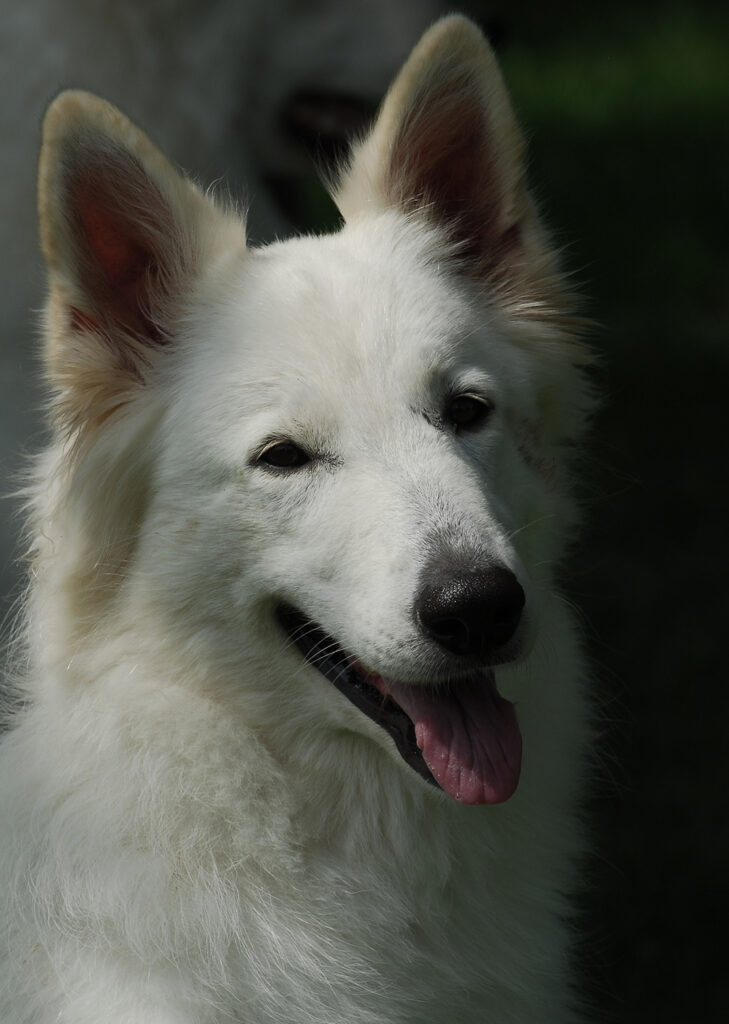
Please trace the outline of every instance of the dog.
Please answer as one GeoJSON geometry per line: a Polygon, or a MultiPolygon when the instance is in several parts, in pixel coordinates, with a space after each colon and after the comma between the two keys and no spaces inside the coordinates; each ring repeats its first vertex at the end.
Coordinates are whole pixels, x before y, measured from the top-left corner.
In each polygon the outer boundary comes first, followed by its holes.
{"type": "MultiPolygon", "coordinates": [[[[171,158],[205,180],[219,177],[250,206],[248,235],[261,243],[309,225],[296,217],[316,175],[312,158],[323,162],[372,116],[389,83],[420,34],[446,9],[441,0],[361,0],[357,5],[325,0],[134,0],[122,4],[112,0],[34,0],[29,4],[4,4],[0,42],[0,220],[3,250],[8,253],[0,280],[4,324],[0,337],[0,498],[8,499],[22,473],[21,446],[32,449],[31,437],[38,431],[41,396],[30,388],[35,369],[27,336],[30,311],[42,307],[43,278],[37,243],[35,177],[31,170],[37,159],[38,127],[46,107],[63,85],[101,94],[139,121],[171,158]]],[[[6,500],[0,502],[0,626],[12,595],[20,588],[16,521],[6,500]]]]}
{"type": "Polygon", "coordinates": [[[571,994],[569,897],[583,843],[578,808],[590,732],[587,676],[573,615],[554,582],[561,553],[578,520],[570,482],[571,453],[589,412],[588,358],[558,259],[525,188],[524,144],[493,54],[478,28],[453,14],[428,29],[397,76],[369,133],[357,143],[333,190],[344,223],[337,233],[248,247],[242,217],[192,184],[115,108],[87,93],[63,92],[44,119],[39,188],[41,237],[50,283],[44,330],[53,442],[36,464],[30,492],[31,577],[22,703],[0,748],[2,926],[0,1020],[5,1024],[425,1024],[547,1024],[581,1019],[571,994]]]}

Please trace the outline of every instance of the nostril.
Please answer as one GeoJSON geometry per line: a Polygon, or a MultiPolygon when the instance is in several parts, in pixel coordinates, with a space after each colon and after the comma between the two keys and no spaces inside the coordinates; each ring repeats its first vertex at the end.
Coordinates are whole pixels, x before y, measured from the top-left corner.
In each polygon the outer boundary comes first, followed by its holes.
{"type": "Polygon", "coordinates": [[[452,653],[484,658],[495,655],[514,635],[520,623],[525,601],[524,592],[515,575],[509,570],[502,567],[493,567],[486,570],[451,573],[445,573],[441,570],[431,573],[416,602],[416,615],[423,629],[430,638],[452,653]]]}
{"type": "Polygon", "coordinates": [[[470,648],[471,634],[467,622],[457,618],[442,618],[435,616],[431,620],[429,625],[425,622],[427,628],[433,638],[448,649],[456,653],[467,654],[470,648]]]}
{"type": "Polygon", "coordinates": [[[487,623],[486,627],[489,647],[495,649],[504,645],[509,641],[516,631],[521,619],[521,607],[518,611],[514,611],[507,615],[506,613],[494,618],[491,623],[487,623]]]}

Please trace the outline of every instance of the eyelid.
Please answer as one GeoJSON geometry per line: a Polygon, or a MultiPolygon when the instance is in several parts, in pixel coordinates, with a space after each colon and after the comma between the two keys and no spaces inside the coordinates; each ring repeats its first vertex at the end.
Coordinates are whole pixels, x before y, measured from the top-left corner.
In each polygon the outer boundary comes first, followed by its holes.
{"type": "Polygon", "coordinates": [[[285,444],[291,444],[305,452],[307,456],[311,457],[307,449],[293,441],[289,438],[284,436],[270,436],[257,444],[251,452],[249,458],[249,465],[254,466],[261,463],[266,453],[278,445],[285,444]]]}
{"type": "Polygon", "coordinates": [[[491,418],[494,408],[494,403],[490,398],[476,392],[463,390],[451,392],[445,401],[443,409],[443,419],[445,424],[457,434],[476,432],[485,427],[491,418]]]}
{"type": "Polygon", "coordinates": [[[311,463],[314,459],[308,450],[290,439],[270,442],[263,447],[256,461],[256,465],[275,470],[285,471],[293,471],[311,463]],[[289,449],[287,453],[280,453],[284,456],[284,460],[280,465],[275,459],[271,461],[267,457],[269,453],[274,454],[277,449],[289,449]],[[286,462],[285,454],[293,455],[294,461],[286,462]]]}
{"type": "MultiPolygon", "coordinates": [[[[282,444],[296,444],[290,439],[282,436],[269,439],[258,448],[257,457],[259,458],[275,447],[282,444]]],[[[297,444],[296,447],[300,447],[297,444]]]]}
{"type": "Polygon", "coordinates": [[[471,399],[493,410],[496,404],[495,400],[492,395],[487,389],[470,386],[461,387],[457,385],[449,388],[445,393],[443,401],[444,406],[457,399],[471,399]]]}
{"type": "Polygon", "coordinates": [[[490,400],[495,388],[495,381],[488,375],[481,372],[472,371],[462,373],[444,381],[444,395],[446,399],[452,396],[471,396],[476,398],[490,400]]]}
{"type": "Polygon", "coordinates": [[[471,390],[466,391],[454,390],[447,397],[447,401],[451,401],[458,398],[468,398],[478,402],[486,406],[493,408],[494,404],[493,400],[487,395],[471,390]]]}

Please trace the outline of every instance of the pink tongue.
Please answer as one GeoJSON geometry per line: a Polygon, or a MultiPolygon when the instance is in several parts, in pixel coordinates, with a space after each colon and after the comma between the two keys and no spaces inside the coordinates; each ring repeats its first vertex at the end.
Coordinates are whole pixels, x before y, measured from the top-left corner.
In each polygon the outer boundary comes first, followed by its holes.
{"type": "Polygon", "coordinates": [[[430,772],[441,787],[453,798],[468,804],[495,804],[508,799],[517,788],[521,766],[521,735],[513,704],[499,696],[492,673],[488,672],[478,680],[444,693],[377,679],[380,689],[388,691],[414,723],[417,742],[430,772]]]}

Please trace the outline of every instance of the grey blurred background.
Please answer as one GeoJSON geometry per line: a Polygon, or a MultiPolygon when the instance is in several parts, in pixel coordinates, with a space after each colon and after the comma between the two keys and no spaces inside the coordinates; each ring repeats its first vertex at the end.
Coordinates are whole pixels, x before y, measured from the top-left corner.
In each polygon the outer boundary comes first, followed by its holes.
{"type": "MultiPolygon", "coordinates": [[[[729,610],[727,594],[727,391],[729,387],[729,7],[719,2],[494,3],[461,6],[480,17],[497,43],[507,80],[531,145],[531,178],[546,215],[586,296],[584,311],[598,323],[591,342],[601,357],[596,379],[605,401],[595,421],[581,485],[587,528],[565,572],[564,585],[583,613],[596,679],[600,739],[594,773],[598,782],[587,812],[596,850],[586,866],[578,960],[580,984],[599,1020],[627,1024],[722,1024],[729,1019],[729,975],[727,971],[729,692],[723,645],[729,610]]],[[[443,9],[437,0],[370,0],[357,4],[284,0],[129,0],[124,5],[84,0],[12,0],[0,32],[0,144],[3,326],[0,336],[0,492],[9,493],[25,454],[39,444],[35,315],[43,294],[35,224],[35,164],[40,116],[48,100],[64,84],[92,88],[120,105],[186,168],[206,182],[217,177],[250,196],[253,240],[333,223],[334,213],[316,179],[308,153],[325,162],[366,119],[421,29],[443,9]]],[[[0,504],[0,616],[7,617],[21,584],[12,500],[0,504]]]]}

